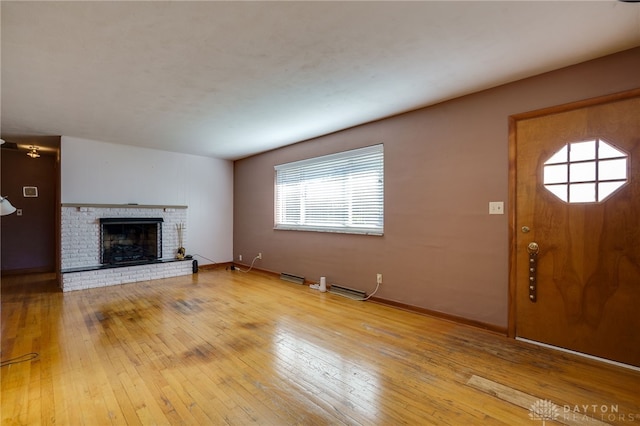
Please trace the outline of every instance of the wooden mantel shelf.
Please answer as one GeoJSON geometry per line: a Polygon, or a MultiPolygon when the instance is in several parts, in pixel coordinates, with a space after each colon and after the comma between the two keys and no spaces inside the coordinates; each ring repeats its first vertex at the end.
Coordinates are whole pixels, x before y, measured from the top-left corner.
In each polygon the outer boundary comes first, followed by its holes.
{"type": "Polygon", "coordinates": [[[61,206],[64,207],[79,207],[102,208],[137,208],[160,209],[185,209],[189,206],[181,205],[147,205],[131,203],[127,204],[105,204],[83,203],[62,203],[61,206]]]}

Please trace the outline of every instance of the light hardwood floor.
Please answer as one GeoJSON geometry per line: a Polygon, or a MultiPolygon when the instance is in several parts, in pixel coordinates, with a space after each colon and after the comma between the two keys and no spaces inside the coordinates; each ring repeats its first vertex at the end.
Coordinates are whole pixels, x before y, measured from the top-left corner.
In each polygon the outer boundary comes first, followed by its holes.
{"type": "Polygon", "coordinates": [[[370,302],[358,302],[287,282],[267,274],[219,270],[201,272],[190,276],[66,293],[57,292],[49,274],[2,277],[2,361],[35,351],[37,359],[1,367],[1,425],[25,424],[92,425],[123,424],[246,425],[388,425],[411,424],[465,425],[476,424],[533,425],[552,424],[551,418],[566,424],[640,424],[640,373],[517,341],[490,332],[370,302]]]}

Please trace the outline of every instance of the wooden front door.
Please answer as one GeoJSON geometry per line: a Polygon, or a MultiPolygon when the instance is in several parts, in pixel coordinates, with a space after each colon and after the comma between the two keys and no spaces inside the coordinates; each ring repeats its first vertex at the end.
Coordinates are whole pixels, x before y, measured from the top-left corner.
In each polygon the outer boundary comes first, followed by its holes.
{"type": "Polygon", "coordinates": [[[512,298],[510,332],[516,336],[640,367],[640,90],[538,113],[532,113],[512,118],[511,159],[512,192],[514,196],[512,223],[513,229],[510,283],[512,298]]]}

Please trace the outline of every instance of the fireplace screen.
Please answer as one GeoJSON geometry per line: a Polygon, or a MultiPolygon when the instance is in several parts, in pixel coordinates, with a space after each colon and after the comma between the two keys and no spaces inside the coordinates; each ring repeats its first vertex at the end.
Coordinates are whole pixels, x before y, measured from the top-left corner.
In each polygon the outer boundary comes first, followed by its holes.
{"type": "Polygon", "coordinates": [[[101,218],[100,222],[101,264],[115,264],[137,262],[150,262],[159,259],[162,253],[162,218],[101,218]]]}

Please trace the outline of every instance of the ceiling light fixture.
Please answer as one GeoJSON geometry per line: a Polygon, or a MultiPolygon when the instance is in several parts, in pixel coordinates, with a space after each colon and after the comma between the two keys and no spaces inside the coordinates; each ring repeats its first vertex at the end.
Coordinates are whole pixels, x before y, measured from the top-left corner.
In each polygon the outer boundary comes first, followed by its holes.
{"type": "Polygon", "coordinates": [[[38,152],[39,147],[34,146],[30,146],[29,149],[30,151],[26,154],[29,156],[34,159],[40,157],[40,155],[38,152]]]}
{"type": "Polygon", "coordinates": [[[9,201],[6,197],[1,197],[0,195],[0,216],[3,216],[8,215],[13,213],[17,210],[16,209],[9,201]]]}

